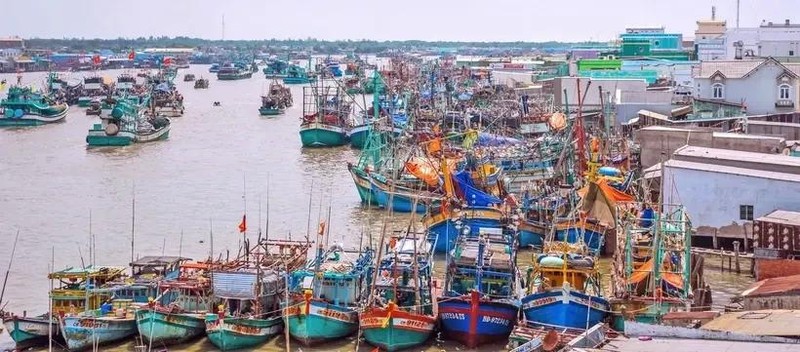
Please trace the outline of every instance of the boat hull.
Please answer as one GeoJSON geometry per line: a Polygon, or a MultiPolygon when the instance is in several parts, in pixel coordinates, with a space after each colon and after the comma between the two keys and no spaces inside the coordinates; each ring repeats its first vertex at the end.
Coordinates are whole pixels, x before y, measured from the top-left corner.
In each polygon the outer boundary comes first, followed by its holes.
{"type": "Polygon", "coordinates": [[[370,344],[386,351],[396,351],[418,346],[424,343],[433,335],[436,325],[436,317],[395,310],[390,312],[386,309],[372,308],[361,314],[360,321],[360,327],[366,341],[370,344]]]}
{"type": "Polygon", "coordinates": [[[582,238],[589,250],[595,253],[599,252],[603,245],[604,239],[604,231],[600,228],[586,224],[588,226],[581,226],[581,224],[573,224],[569,225],[557,225],[556,234],[556,240],[561,241],[565,241],[569,243],[577,243],[582,238]]]}
{"type": "Polygon", "coordinates": [[[307,84],[312,82],[312,80],[306,77],[284,77],[283,79],[283,83],[286,84],[307,84]]]}
{"type": "Polygon", "coordinates": [[[357,171],[353,165],[349,166],[349,170],[353,179],[360,198],[362,203],[367,204],[377,204],[375,196],[372,192],[369,180],[363,171],[358,170],[357,171]]]}
{"type": "Polygon", "coordinates": [[[235,318],[227,317],[220,320],[216,314],[209,314],[206,318],[206,333],[209,340],[219,349],[223,351],[251,348],[256,347],[265,343],[270,339],[283,331],[283,321],[282,317],[277,317],[270,319],[255,319],[235,318]]]}
{"type": "Polygon", "coordinates": [[[3,321],[5,329],[15,343],[16,348],[20,350],[48,344],[49,329],[52,329],[52,335],[55,340],[59,340],[60,332],[59,325],[55,321],[48,323],[46,319],[25,317],[12,317],[3,321]]]}
{"type": "Polygon", "coordinates": [[[350,142],[350,146],[357,149],[363,149],[366,144],[369,135],[370,125],[363,125],[355,127],[348,133],[348,137],[350,142]]]}
{"type": "Polygon", "coordinates": [[[375,201],[380,207],[387,208],[391,207],[396,212],[408,213],[413,212],[423,214],[427,212],[429,205],[425,203],[431,202],[433,207],[437,207],[440,203],[440,199],[432,199],[424,197],[419,197],[419,200],[415,202],[415,197],[411,191],[397,189],[394,193],[394,195],[390,195],[385,188],[389,186],[380,184],[372,178],[370,180],[372,193],[375,197],[375,201]]]}
{"type": "Polygon", "coordinates": [[[546,227],[538,224],[525,221],[520,223],[519,228],[519,247],[522,248],[541,248],[543,245],[543,239],[547,229],[546,227]]]}
{"type": "Polygon", "coordinates": [[[582,329],[592,326],[604,320],[610,308],[608,301],[602,298],[588,295],[569,289],[563,289],[528,295],[522,299],[522,308],[526,321],[530,324],[548,327],[582,329]]]}
{"type": "Polygon", "coordinates": [[[346,145],[346,135],[344,129],[336,126],[332,126],[319,123],[311,123],[311,124],[302,125],[299,133],[303,147],[331,147],[346,145]]]}
{"type": "Polygon", "coordinates": [[[440,323],[442,332],[446,338],[457,341],[470,348],[475,348],[483,344],[507,339],[516,324],[519,310],[519,305],[515,303],[484,301],[468,298],[460,298],[446,297],[440,299],[438,306],[440,323]]]}
{"type": "Polygon", "coordinates": [[[265,108],[261,107],[263,108],[259,108],[259,114],[262,116],[271,116],[280,115],[284,113],[284,110],[282,109],[265,108]]]}
{"type": "Polygon", "coordinates": [[[446,253],[454,248],[455,242],[458,237],[458,229],[456,229],[455,224],[449,217],[445,217],[441,214],[435,214],[428,224],[427,221],[423,220],[427,227],[427,232],[431,239],[430,242],[435,244],[434,249],[435,253],[446,253]]]}
{"type": "Polygon", "coordinates": [[[62,321],[62,334],[70,351],[78,351],[90,349],[94,346],[100,346],[125,339],[136,334],[137,328],[135,319],[131,318],[126,319],[83,317],[65,317],[62,321]]]}
{"type": "Polygon", "coordinates": [[[89,130],[86,139],[87,144],[91,147],[114,146],[127,146],[136,143],[145,143],[168,139],[170,130],[170,124],[150,134],[139,134],[123,131],[118,132],[116,135],[108,135],[101,127],[95,127],[89,130]]]}
{"type": "Polygon", "coordinates": [[[307,303],[301,303],[287,309],[288,321],[288,327],[290,335],[301,343],[306,346],[311,346],[328,341],[343,338],[351,335],[358,330],[358,313],[354,310],[344,307],[336,306],[325,302],[317,301],[311,301],[307,303]]]}
{"type": "Polygon", "coordinates": [[[46,115],[24,114],[18,117],[14,116],[8,116],[8,114],[0,115],[0,127],[21,127],[38,126],[46,124],[62,122],[65,120],[68,110],[69,109],[64,109],[64,110],[56,114],[45,116],[46,115]]]}
{"type": "Polygon", "coordinates": [[[172,313],[168,313],[151,310],[140,310],[136,312],[136,322],[138,330],[144,341],[148,343],[169,345],[189,341],[202,336],[205,332],[206,328],[204,317],[198,314],[172,313]]]}

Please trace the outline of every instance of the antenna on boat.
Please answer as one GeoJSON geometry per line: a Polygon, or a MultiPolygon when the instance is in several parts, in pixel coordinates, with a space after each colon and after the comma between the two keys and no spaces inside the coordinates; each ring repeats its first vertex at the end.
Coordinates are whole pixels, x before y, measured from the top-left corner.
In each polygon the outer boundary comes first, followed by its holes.
{"type": "Polygon", "coordinates": [[[182,246],[184,233],[183,229],[181,229],[179,245],[179,257],[182,257],[182,246]]]}
{"type": "Polygon", "coordinates": [[[133,263],[135,259],[135,180],[132,186],[132,206],[131,211],[132,209],[131,228],[131,263],[133,263]]]}
{"type": "Polygon", "coordinates": [[[0,304],[2,304],[3,299],[5,290],[13,261],[20,232],[18,228],[12,248],[11,256],[9,260],[9,264],[8,264],[4,279],[2,288],[0,291],[0,304]]]}
{"type": "Polygon", "coordinates": [[[314,184],[314,180],[312,177],[311,184],[309,198],[308,208],[307,229],[306,240],[307,238],[307,246],[309,241],[311,228],[311,214],[313,195],[314,184]]]}

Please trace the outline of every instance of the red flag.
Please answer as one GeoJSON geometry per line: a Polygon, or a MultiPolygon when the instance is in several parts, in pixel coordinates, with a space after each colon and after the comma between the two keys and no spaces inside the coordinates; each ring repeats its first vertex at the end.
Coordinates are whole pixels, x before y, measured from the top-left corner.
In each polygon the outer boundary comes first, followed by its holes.
{"type": "Polygon", "coordinates": [[[101,59],[99,55],[94,55],[92,60],[94,64],[99,65],[101,63],[101,59]]]}
{"type": "Polygon", "coordinates": [[[242,219],[238,227],[240,233],[245,233],[247,228],[246,225],[246,215],[247,214],[243,215],[242,219]]]}
{"type": "Polygon", "coordinates": [[[134,60],[135,58],[135,51],[131,50],[131,51],[128,56],[129,61],[130,60],[134,60]]]}
{"type": "Polygon", "coordinates": [[[171,64],[172,60],[171,57],[164,57],[163,62],[164,65],[168,65],[171,64]]]}

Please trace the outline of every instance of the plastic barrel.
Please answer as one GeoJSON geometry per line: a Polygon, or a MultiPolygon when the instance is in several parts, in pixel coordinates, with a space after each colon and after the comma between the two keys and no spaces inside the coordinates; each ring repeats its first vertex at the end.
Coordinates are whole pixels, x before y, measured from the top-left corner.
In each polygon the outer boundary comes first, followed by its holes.
{"type": "Polygon", "coordinates": [[[110,124],[106,126],[105,131],[106,134],[112,136],[116,135],[119,131],[119,127],[115,124],[110,124]]]}

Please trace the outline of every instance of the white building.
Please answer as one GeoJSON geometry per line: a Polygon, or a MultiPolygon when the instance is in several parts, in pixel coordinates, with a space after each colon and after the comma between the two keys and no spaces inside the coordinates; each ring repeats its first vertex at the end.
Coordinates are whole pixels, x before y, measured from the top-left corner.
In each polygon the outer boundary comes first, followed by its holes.
{"type": "Polygon", "coordinates": [[[725,38],[725,46],[726,52],[724,60],[730,60],[741,59],[751,57],[762,57],[793,58],[800,57],[800,25],[791,23],[790,20],[786,20],[782,23],[778,24],[772,22],[762,23],[759,27],[753,28],[731,28],[726,31],[725,38]]]}
{"type": "MultiPolygon", "coordinates": [[[[665,204],[683,204],[690,216],[694,228],[701,234],[717,233],[717,236],[739,238],[746,233],[744,224],[778,209],[799,211],[800,205],[800,158],[779,154],[768,154],[689,146],[685,146],[676,150],[671,159],[663,163],[663,180],[661,188],[662,197],[665,204]]],[[[661,165],[657,165],[650,169],[658,170],[661,165]]]]}

